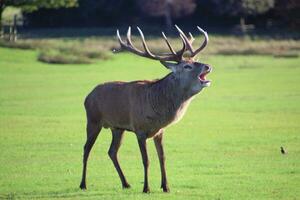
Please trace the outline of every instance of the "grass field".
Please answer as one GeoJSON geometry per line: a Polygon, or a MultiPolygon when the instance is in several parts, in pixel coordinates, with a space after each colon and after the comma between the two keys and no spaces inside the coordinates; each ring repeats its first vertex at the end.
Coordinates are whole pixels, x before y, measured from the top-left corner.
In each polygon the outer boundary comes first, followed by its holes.
{"type": "Polygon", "coordinates": [[[164,76],[167,72],[158,62],[150,61],[127,54],[114,55],[112,60],[102,61],[87,65],[52,65],[36,62],[38,51],[0,48],[0,198],[17,199],[51,199],[55,198],[68,199],[212,199],[300,199],[300,58],[275,58],[271,56],[228,56],[212,55],[202,59],[214,67],[214,72],[208,77],[213,80],[211,87],[206,89],[194,100],[182,121],[166,130],[165,145],[167,160],[167,172],[172,193],[166,194],[160,190],[160,169],[153,142],[149,139],[150,169],[149,175],[151,194],[142,194],[143,180],[143,169],[137,142],[133,133],[127,133],[119,153],[120,163],[132,188],[128,190],[123,190],[117,174],[107,154],[111,139],[110,130],[102,131],[90,156],[87,181],[88,191],[79,190],[82,165],[82,151],[85,140],[85,116],[83,101],[86,95],[96,84],[110,80],[152,79],[164,76]],[[279,146],[284,146],[288,151],[288,155],[281,155],[279,146]]]}

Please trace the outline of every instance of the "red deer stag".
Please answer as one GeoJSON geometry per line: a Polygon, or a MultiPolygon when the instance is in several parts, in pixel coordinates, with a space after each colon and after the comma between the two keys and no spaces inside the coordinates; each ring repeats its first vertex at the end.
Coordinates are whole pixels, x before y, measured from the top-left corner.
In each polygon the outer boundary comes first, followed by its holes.
{"type": "Polygon", "coordinates": [[[86,174],[87,162],[90,151],[102,127],[111,129],[112,133],[112,141],[108,153],[121,180],[123,188],[128,188],[130,187],[123,173],[119,164],[117,154],[122,141],[124,130],[131,131],[136,134],[143,162],[144,170],[144,185],[143,192],[149,192],[148,177],[148,170],[149,162],[147,153],[146,142],[147,138],[153,138],[160,163],[161,173],[161,186],[164,192],[169,192],[165,166],[165,158],[163,146],[163,136],[164,128],[173,123],[181,119],[193,97],[197,94],[205,87],[210,86],[210,81],[204,77],[212,70],[209,65],[195,61],[194,58],[199,52],[205,48],[208,42],[208,36],[206,32],[199,27],[197,27],[200,32],[204,34],[205,39],[202,45],[195,50],[192,45],[194,38],[190,33],[188,38],[183,31],[177,26],[176,27],[183,44],[182,50],[176,51],[173,49],[164,33],[162,32],[163,37],[171,53],[155,54],[150,51],[147,45],[142,31],[137,27],[141,37],[144,51],[139,49],[134,46],[131,40],[131,27],[128,28],[126,43],[122,40],[117,29],[117,37],[121,46],[121,50],[126,50],[140,56],[160,61],[162,65],[173,71],[160,80],[148,81],[119,82],[110,82],[99,85],[87,96],[84,103],[87,117],[87,139],[84,147],[82,180],[80,186],[81,189],[86,189],[86,174]],[[183,55],[189,53],[187,57],[183,55]]]}

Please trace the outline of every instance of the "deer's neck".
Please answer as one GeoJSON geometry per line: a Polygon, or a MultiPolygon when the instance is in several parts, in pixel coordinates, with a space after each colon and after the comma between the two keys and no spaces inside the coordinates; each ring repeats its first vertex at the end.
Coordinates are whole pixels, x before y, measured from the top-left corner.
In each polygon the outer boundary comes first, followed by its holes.
{"type": "Polygon", "coordinates": [[[190,101],[191,97],[185,89],[180,85],[180,81],[171,73],[165,77],[153,83],[150,88],[148,95],[151,106],[153,110],[160,118],[161,122],[167,124],[177,120],[181,118],[185,111],[190,101]]]}

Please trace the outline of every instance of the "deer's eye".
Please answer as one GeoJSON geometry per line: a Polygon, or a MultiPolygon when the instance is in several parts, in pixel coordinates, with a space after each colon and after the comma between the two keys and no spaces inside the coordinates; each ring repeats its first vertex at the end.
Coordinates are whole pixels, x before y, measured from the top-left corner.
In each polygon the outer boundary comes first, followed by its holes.
{"type": "Polygon", "coordinates": [[[184,68],[184,69],[191,70],[192,68],[193,67],[189,65],[185,65],[184,68]]]}

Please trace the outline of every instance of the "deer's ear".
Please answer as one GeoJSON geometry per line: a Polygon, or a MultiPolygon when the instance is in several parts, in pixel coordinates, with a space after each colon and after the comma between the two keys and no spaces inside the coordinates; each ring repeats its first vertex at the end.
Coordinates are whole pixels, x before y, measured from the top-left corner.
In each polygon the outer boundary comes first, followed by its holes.
{"type": "Polygon", "coordinates": [[[160,63],[166,67],[166,68],[171,70],[172,72],[176,72],[177,68],[178,63],[177,65],[177,63],[173,63],[164,61],[160,61],[160,63]]]}

